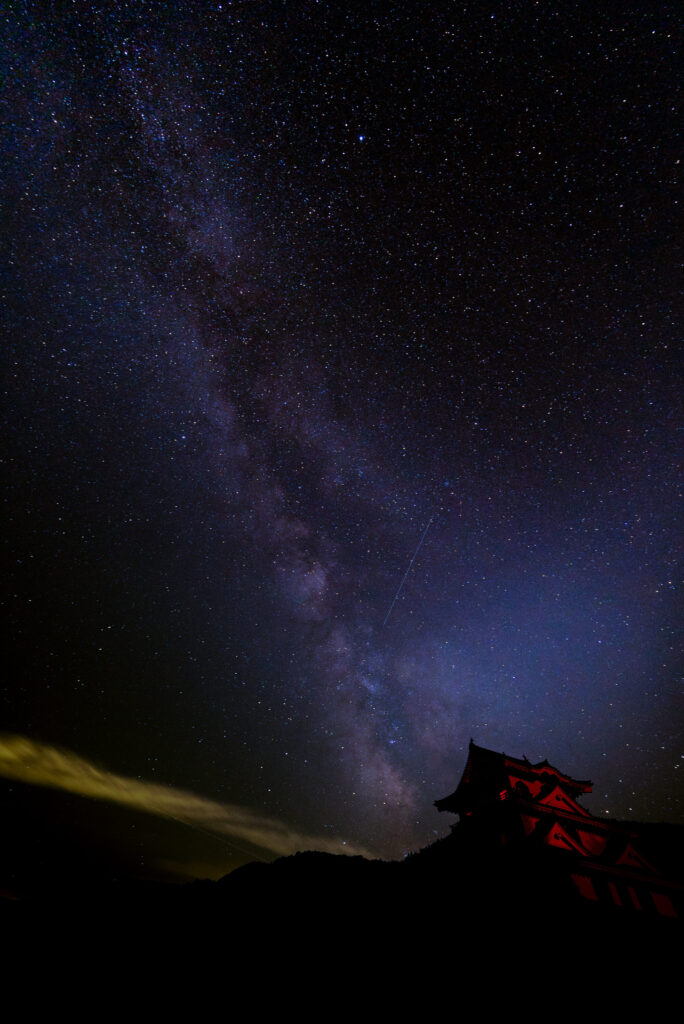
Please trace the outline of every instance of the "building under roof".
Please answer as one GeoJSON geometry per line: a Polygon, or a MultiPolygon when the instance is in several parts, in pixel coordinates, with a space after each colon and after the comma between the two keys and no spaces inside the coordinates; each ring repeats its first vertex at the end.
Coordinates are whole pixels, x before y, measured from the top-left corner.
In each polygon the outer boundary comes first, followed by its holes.
{"type": "Polygon", "coordinates": [[[573,779],[544,760],[536,764],[479,746],[471,740],[465,769],[456,790],[446,797],[435,802],[437,810],[459,814],[458,834],[460,842],[481,848],[508,847],[519,852],[547,849],[558,851],[558,864],[568,872],[576,889],[584,899],[640,912],[676,918],[684,915],[684,886],[666,878],[640,853],[638,827],[608,819],[596,818],[577,801],[592,790],[592,782],[573,779]]]}

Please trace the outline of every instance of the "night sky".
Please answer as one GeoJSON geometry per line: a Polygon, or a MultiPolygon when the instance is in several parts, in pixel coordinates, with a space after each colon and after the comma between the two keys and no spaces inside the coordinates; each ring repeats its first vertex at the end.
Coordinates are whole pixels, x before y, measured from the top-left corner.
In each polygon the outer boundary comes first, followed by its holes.
{"type": "Polygon", "coordinates": [[[681,631],[678,610],[681,409],[677,7],[628,3],[253,3],[16,3],[4,11],[2,123],[5,542],[9,569],[3,596],[11,665],[0,702],[0,768],[9,805],[33,816],[71,814],[81,828],[134,847],[139,864],[219,875],[244,859],[313,846],[396,857],[426,844],[450,824],[431,805],[456,787],[469,741],[554,765],[596,785],[584,804],[596,814],[644,820],[682,821],[681,631]]]}

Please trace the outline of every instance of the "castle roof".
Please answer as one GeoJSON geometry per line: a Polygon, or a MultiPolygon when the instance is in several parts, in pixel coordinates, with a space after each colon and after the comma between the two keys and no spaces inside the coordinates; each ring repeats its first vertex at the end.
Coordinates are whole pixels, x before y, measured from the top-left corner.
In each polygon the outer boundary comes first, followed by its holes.
{"type": "Polygon", "coordinates": [[[592,782],[583,780],[576,780],[555,768],[546,759],[533,765],[526,757],[517,758],[479,746],[470,740],[468,759],[461,779],[455,791],[434,803],[438,810],[460,813],[491,797],[492,793],[508,791],[517,787],[523,787],[538,800],[542,800],[556,790],[560,801],[563,795],[574,804],[578,796],[592,791],[592,782]]]}
{"type": "Polygon", "coordinates": [[[640,910],[647,906],[662,916],[677,917],[684,887],[663,877],[638,849],[640,834],[633,824],[596,817],[577,802],[579,796],[592,791],[592,782],[572,778],[544,760],[533,765],[526,757],[518,758],[477,746],[471,739],[465,769],[456,791],[435,803],[437,809],[459,814],[461,821],[452,830],[465,847],[481,851],[492,847],[531,851],[552,850],[582,898],[640,910]]]}

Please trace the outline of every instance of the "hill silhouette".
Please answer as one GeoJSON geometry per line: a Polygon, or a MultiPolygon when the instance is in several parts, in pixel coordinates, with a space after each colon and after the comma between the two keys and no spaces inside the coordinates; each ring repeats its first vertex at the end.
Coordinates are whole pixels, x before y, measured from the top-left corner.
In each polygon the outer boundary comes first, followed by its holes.
{"type": "MultiPolygon", "coordinates": [[[[610,1006],[629,1008],[638,990],[646,1000],[676,985],[682,938],[681,921],[586,902],[571,883],[564,851],[494,849],[485,854],[463,843],[457,826],[452,834],[404,860],[387,862],[315,852],[300,853],[268,863],[250,863],[217,881],[199,881],[177,885],[130,880],[50,889],[27,899],[0,902],[5,934],[11,936],[10,953],[5,955],[6,976],[30,991],[48,971],[62,982],[69,978],[87,1000],[100,1003],[104,992],[133,1006],[143,999],[157,1010],[219,1006],[238,991],[243,1006],[255,1001],[262,1014],[303,1007],[325,1019],[369,1005],[388,1012],[413,1013],[437,995],[442,1006],[464,988],[490,1008],[506,1012],[524,996],[538,1001],[558,998],[561,984],[563,1007],[584,1005],[588,995],[573,977],[584,970],[593,980],[610,978],[610,1006]]],[[[652,829],[654,847],[684,850],[684,828],[652,829]]]]}
{"type": "Polygon", "coordinates": [[[104,862],[105,875],[98,877],[96,860],[70,858],[67,846],[45,874],[35,871],[23,899],[2,899],[0,910],[14,950],[31,950],[30,966],[39,958],[87,965],[89,978],[119,972],[123,961],[142,972],[141,984],[169,976],[170,967],[181,977],[219,980],[227,970],[260,993],[276,978],[327,977],[336,992],[342,979],[379,987],[388,975],[424,985],[462,983],[475,979],[483,991],[499,987],[502,979],[534,978],[535,990],[546,989],[571,965],[605,964],[620,977],[664,974],[659,987],[678,975],[671,965],[682,938],[684,826],[594,819],[574,798],[591,784],[570,778],[544,761],[536,765],[470,744],[468,764],[456,791],[436,805],[460,816],[449,835],[398,862],[305,851],[269,862],[249,862],[219,880],[174,884],[131,877],[112,878],[111,864],[104,862]]]}
{"type": "MultiPolygon", "coordinates": [[[[87,878],[81,885],[72,877],[61,887],[53,877],[50,889],[43,888],[21,900],[3,900],[5,918],[30,928],[45,918],[63,922],[64,931],[115,936],[143,927],[146,933],[182,943],[189,932],[211,935],[218,926],[243,934],[263,931],[266,920],[270,935],[287,942],[302,940],[311,928],[356,940],[365,923],[379,933],[395,933],[398,928],[410,939],[427,927],[438,926],[446,911],[472,933],[492,929],[524,931],[561,931],[564,926],[598,928],[607,933],[668,935],[680,929],[681,921],[588,903],[570,882],[571,857],[558,850],[493,848],[487,851],[467,844],[457,825],[450,835],[399,862],[306,851],[272,861],[248,863],[216,882],[199,881],[178,885],[127,879],[102,883],[87,878]]],[[[664,825],[639,826],[643,845],[654,862],[681,869],[684,858],[684,826],[664,825]]]]}

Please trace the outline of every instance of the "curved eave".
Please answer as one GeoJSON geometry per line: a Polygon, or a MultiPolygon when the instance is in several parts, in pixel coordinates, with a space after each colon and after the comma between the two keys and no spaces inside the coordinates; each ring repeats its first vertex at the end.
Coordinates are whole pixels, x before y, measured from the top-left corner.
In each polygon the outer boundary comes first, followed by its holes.
{"type": "Polygon", "coordinates": [[[435,806],[438,811],[445,811],[453,813],[459,813],[459,804],[460,802],[455,799],[455,793],[449,796],[434,802],[433,806],[435,806]]]}

